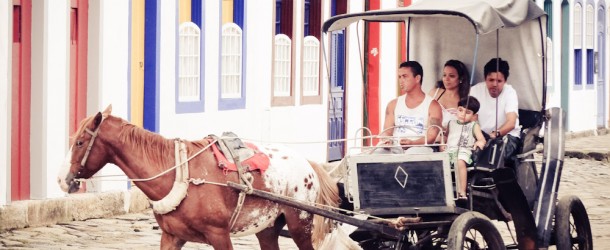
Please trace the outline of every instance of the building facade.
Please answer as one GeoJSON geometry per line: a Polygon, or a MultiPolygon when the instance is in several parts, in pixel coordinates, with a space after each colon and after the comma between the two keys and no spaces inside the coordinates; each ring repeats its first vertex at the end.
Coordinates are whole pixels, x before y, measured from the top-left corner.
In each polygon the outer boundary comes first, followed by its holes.
{"type": "MultiPolygon", "coordinates": [[[[377,0],[274,0],[257,1],[237,0],[66,0],[60,1],[0,0],[0,164],[0,206],[19,200],[52,198],[64,196],[56,182],[58,169],[69,147],[69,136],[78,128],[80,120],[112,104],[113,114],[168,138],[198,139],[208,135],[231,131],[248,140],[286,143],[314,161],[340,160],[354,146],[361,145],[362,127],[368,127],[376,135],[382,126],[385,105],[397,95],[396,68],[404,58],[404,48],[395,42],[404,39],[404,33],[398,24],[355,25],[344,31],[328,34],[321,34],[321,23],[333,15],[408,5],[411,1],[377,0]]],[[[605,0],[537,0],[549,15],[548,50],[548,106],[560,106],[568,112],[568,127],[572,132],[606,127],[608,123],[608,63],[607,4],[605,0]]],[[[86,192],[129,189],[130,182],[91,181],[87,183],[86,192]]],[[[121,174],[117,167],[108,165],[98,175],[121,174]]]]}

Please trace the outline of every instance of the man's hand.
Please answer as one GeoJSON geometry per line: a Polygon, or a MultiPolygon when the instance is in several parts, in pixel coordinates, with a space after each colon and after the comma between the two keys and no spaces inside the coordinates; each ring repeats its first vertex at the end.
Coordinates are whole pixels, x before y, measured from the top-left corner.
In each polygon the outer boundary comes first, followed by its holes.
{"type": "Polygon", "coordinates": [[[494,131],[496,130],[492,131],[491,132],[489,135],[491,139],[494,139],[498,137],[501,137],[501,133],[498,131],[494,131]]]}
{"type": "Polygon", "coordinates": [[[409,139],[400,139],[399,143],[400,143],[401,146],[408,146],[413,144],[413,140],[409,139]]]}

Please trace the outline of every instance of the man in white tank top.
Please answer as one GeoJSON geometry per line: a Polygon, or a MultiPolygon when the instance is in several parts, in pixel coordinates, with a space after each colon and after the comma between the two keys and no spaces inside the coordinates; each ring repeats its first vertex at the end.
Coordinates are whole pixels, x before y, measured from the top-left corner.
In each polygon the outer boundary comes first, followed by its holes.
{"type": "MultiPolygon", "coordinates": [[[[422,91],[421,84],[423,77],[423,70],[420,64],[415,61],[406,61],[401,64],[398,70],[398,80],[401,90],[404,94],[389,102],[386,109],[385,116],[384,129],[381,135],[389,136],[393,136],[402,147],[406,149],[414,145],[432,144],[437,137],[442,119],[442,111],[438,102],[433,99],[422,91]]],[[[385,143],[391,145],[391,140],[385,143]]]]}

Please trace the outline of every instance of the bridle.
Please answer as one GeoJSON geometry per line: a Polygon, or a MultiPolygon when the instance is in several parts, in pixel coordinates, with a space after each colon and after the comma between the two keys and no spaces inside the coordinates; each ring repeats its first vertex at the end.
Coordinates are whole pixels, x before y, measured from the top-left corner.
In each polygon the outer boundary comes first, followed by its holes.
{"type": "Polygon", "coordinates": [[[93,144],[99,133],[100,128],[102,123],[105,119],[105,117],[102,117],[102,119],[95,130],[96,131],[94,131],[89,130],[91,129],[85,128],[85,132],[89,133],[92,137],[88,145],[84,156],[80,163],[80,169],[83,169],[87,161],[89,155],[91,151],[93,144]]]}

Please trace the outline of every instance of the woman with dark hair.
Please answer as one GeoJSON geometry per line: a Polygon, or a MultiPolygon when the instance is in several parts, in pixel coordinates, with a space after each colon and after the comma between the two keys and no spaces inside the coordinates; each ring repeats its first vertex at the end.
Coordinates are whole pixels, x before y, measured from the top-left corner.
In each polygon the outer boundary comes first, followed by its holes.
{"type": "Polygon", "coordinates": [[[441,105],[443,115],[442,124],[443,130],[446,130],[449,121],[457,119],[456,117],[458,102],[460,99],[468,96],[470,88],[470,76],[465,64],[458,60],[452,60],[447,61],[444,65],[442,80],[437,82],[436,86],[430,90],[429,95],[441,105]]]}

